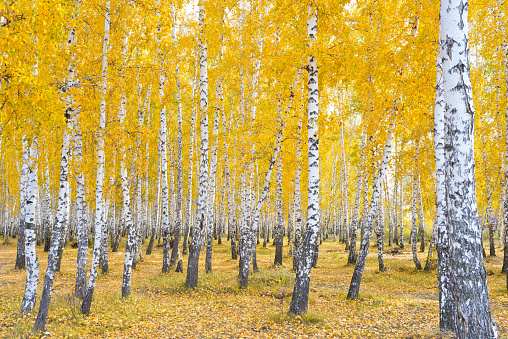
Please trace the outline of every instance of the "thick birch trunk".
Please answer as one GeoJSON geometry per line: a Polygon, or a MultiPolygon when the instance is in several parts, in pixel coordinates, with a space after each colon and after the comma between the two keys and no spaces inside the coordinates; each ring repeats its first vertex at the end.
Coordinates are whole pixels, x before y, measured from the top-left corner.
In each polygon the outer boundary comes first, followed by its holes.
{"type": "MultiPolygon", "coordinates": [[[[305,314],[308,307],[308,303],[310,279],[311,267],[313,263],[318,244],[320,208],[319,189],[320,180],[319,173],[319,141],[318,128],[319,106],[319,96],[318,75],[317,58],[309,54],[307,63],[308,77],[308,196],[307,225],[299,253],[300,258],[297,263],[296,271],[296,275],[292,299],[289,312],[295,315],[305,314]]],[[[317,9],[309,5],[307,26],[308,30],[308,34],[312,45],[317,37],[317,9]]]]}
{"type": "Polygon", "coordinates": [[[395,122],[392,122],[389,129],[381,165],[374,183],[373,191],[368,212],[368,214],[364,216],[365,220],[365,226],[364,233],[362,237],[361,245],[353,275],[351,281],[347,297],[349,299],[358,299],[361,280],[366,261],[369,248],[371,233],[372,235],[374,218],[376,213],[381,193],[381,188],[384,176],[388,166],[392,144],[392,135],[395,122]]]}
{"type": "MultiPolygon", "coordinates": [[[[120,169],[122,196],[122,213],[124,228],[128,233],[125,248],[125,256],[122,283],[122,297],[124,298],[129,296],[131,292],[131,278],[134,253],[135,239],[135,227],[133,223],[133,217],[131,207],[131,201],[127,167],[126,162],[126,154],[125,149],[121,149],[121,156],[120,169]]],[[[120,95],[120,104],[119,111],[120,125],[122,125],[126,116],[126,95],[122,92],[120,95]]],[[[126,33],[122,39],[123,47],[122,53],[125,63],[128,44],[128,36],[126,33]]],[[[117,238],[119,243],[123,231],[117,238]]]]}
{"type": "Polygon", "coordinates": [[[474,161],[474,110],[470,78],[468,32],[468,3],[461,0],[441,1],[440,23],[441,55],[443,59],[443,70],[445,118],[445,146],[446,194],[447,206],[445,214],[449,229],[449,250],[450,260],[447,268],[450,272],[452,284],[450,292],[456,310],[451,315],[452,329],[459,338],[498,338],[497,329],[491,316],[486,272],[482,258],[482,250],[475,190],[474,161]]]}
{"type": "Polygon", "coordinates": [[[188,288],[197,288],[198,276],[199,256],[201,249],[201,240],[206,223],[206,218],[208,206],[208,161],[209,157],[208,118],[208,78],[207,55],[207,44],[202,41],[203,37],[202,31],[205,19],[205,10],[204,6],[199,6],[199,18],[200,38],[199,42],[200,62],[200,102],[201,124],[201,147],[198,193],[198,203],[196,221],[196,225],[200,225],[194,231],[189,252],[188,266],[185,286],[188,288]]]}
{"type": "Polygon", "coordinates": [[[29,157],[27,167],[28,173],[28,187],[26,196],[25,235],[25,256],[27,272],[26,284],[25,291],[21,307],[21,313],[29,313],[35,307],[39,277],[39,262],[36,254],[35,241],[35,220],[36,222],[35,208],[37,203],[38,171],[38,166],[35,160],[38,152],[38,145],[37,136],[34,136],[30,150],[30,159],[29,157]]]}

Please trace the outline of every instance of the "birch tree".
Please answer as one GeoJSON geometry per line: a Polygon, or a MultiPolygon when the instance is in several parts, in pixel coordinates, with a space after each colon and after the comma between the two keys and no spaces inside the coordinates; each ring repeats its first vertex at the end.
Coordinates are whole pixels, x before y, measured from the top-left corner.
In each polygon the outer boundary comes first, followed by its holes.
{"type": "Polygon", "coordinates": [[[198,203],[196,219],[196,224],[189,252],[187,274],[185,286],[188,288],[197,288],[198,278],[199,255],[201,250],[201,240],[203,229],[206,224],[206,218],[208,206],[208,161],[209,157],[208,134],[208,87],[207,44],[203,40],[203,33],[205,21],[205,8],[202,2],[199,7],[199,25],[200,33],[199,44],[200,88],[200,92],[201,134],[201,147],[198,192],[198,203]]]}
{"type": "Polygon", "coordinates": [[[108,61],[109,37],[111,21],[110,20],[110,2],[107,0],[104,14],[105,20],[103,44],[102,65],[101,99],[100,110],[100,116],[97,146],[96,150],[97,154],[96,195],[94,243],[93,254],[88,283],[86,292],[81,307],[81,312],[86,315],[89,315],[93,295],[95,286],[101,251],[101,245],[103,221],[105,218],[105,208],[103,198],[104,176],[105,164],[104,133],[106,118],[106,96],[108,91],[107,82],[108,61]]]}
{"type": "Polygon", "coordinates": [[[361,245],[360,249],[347,296],[348,299],[357,299],[359,294],[360,285],[369,249],[370,239],[373,229],[373,224],[375,216],[378,210],[378,205],[381,194],[381,190],[383,179],[387,169],[390,158],[390,154],[392,146],[392,137],[395,121],[393,121],[389,128],[385,147],[381,164],[375,180],[371,199],[370,200],[369,209],[367,215],[365,215],[365,226],[364,233],[362,236],[361,245]]]}
{"type": "Polygon", "coordinates": [[[25,234],[25,256],[27,272],[26,284],[25,291],[21,307],[21,313],[29,313],[35,307],[37,292],[37,288],[39,280],[39,264],[36,252],[35,244],[36,238],[35,229],[36,213],[35,208],[37,203],[38,171],[38,166],[35,160],[37,156],[38,148],[38,137],[34,136],[30,150],[30,155],[27,166],[28,173],[28,184],[26,205],[25,234]]]}
{"type": "Polygon", "coordinates": [[[445,116],[445,161],[444,166],[446,170],[446,219],[449,231],[449,268],[452,282],[451,297],[455,312],[450,315],[452,329],[459,338],[497,338],[497,330],[490,312],[489,294],[486,276],[486,270],[483,264],[480,230],[478,226],[478,216],[474,182],[474,109],[470,79],[468,33],[469,35],[468,14],[468,2],[456,0],[442,0],[440,16],[440,52],[443,59],[443,77],[445,116]]]}
{"type": "MultiPolygon", "coordinates": [[[[319,140],[318,129],[319,107],[319,97],[318,74],[317,59],[314,55],[309,55],[307,60],[308,82],[307,86],[308,90],[308,196],[307,225],[301,246],[296,268],[296,275],[292,298],[289,312],[295,315],[305,314],[308,307],[308,302],[311,268],[314,257],[314,253],[318,244],[320,207],[319,208],[319,140]]],[[[313,2],[308,8],[307,33],[311,42],[311,47],[317,37],[318,22],[317,21],[317,10],[313,2]]]]}

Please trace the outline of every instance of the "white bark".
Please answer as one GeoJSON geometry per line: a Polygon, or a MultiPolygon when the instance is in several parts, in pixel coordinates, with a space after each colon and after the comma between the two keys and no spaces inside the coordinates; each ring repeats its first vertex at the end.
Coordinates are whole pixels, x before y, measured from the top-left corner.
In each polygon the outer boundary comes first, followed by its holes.
{"type": "MultiPolygon", "coordinates": [[[[295,284],[294,285],[293,296],[290,307],[290,313],[297,315],[303,314],[307,311],[310,280],[311,266],[315,260],[314,257],[318,245],[320,209],[319,190],[320,179],[319,174],[319,138],[318,133],[319,99],[318,74],[317,58],[309,54],[307,63],[308,77],[308,188],[307,225],[301,248],[300,258],[297,263],[295,284]]],[[[308,35],[312,45],[317,37],[317,9],[309,4],[307,27],[308,31],[308,35]]]]}
{"type": "Polygon", "coordinates": [[[89,314],[99,264],[101,249],[101,244],[104,208],[103,203],[104,169],[105,169],[104,134],[106,115],[106,96],[108,91],[107,82],[108,60],[110,22],[110,2],[107,0],[105,11],[105,24],[102,61],[102,73],[101,96],[100,112],[99,131],[97,137],[97,147],[96,151],[97,155],[96,199],[95,227],[93,255],[87,289],[83,302],[81,310],[85,315],[89,314]]]}
{"type": "Polygon", "coordinates": [[[44,280],[42,295],[36,321],[33,330],[38,333],[43,330],[46,323],[52,291],[53,282],[56,269],[57,255],[61,234],[65,221],[67,205],[67,195],[69,194],[67,182],[68,178],[68,168],[70,144],[71,135],[69,130],[70,124],[70,117],[66,115],[67,123],[64,131],[61,155],[60,170],[59,191],[57,209],[53,229],[50,247],[48,257],[48,264],[44,280]]]}
{"type": "Polygon", "coordinates": [[[350,245],[348,259],[348,264],[356,264],[356,248],[357,230],[358,226],[360,202],[362,186],[362,182],[365,160],[366,133],[362,132],[361,140],[360,153],[360,159],[358,167],[358,173],[356,189],[355,202],[351,224],[350,245]]]}
{"type": "Polygon", "coordinates": [[[75,140],[74,150],[76,165],[76,203],[77,225],[77,241],[78,245],[76,278],[74,294],[81,299],[84,297],[87,272],[88,239],[85,211],[86,207],[85,194],[85,179],[81,169],[82,157],[82,138],[81,125],[79,119],[80,109],[78,108],[73,118],[75,131],[74,142],[75,140]]]}
{"type": "Polygon", "coordinates": [[[28,163],[29,151],[27,143],[23,135],[22,144],[22,162],[20,178],[20,185],[19,190],[20,194],[19,227],[18,232],[17,249],[17,253],[15,267],[17,269],[25,269],[25,241],[26,199],[26,194],[28,179],[28,163]]]}
{"type": "Polygon", "coordinates": [[[199,6],[199,27],[201,32],[199,41],[200,63],[200,102],[201,124],[201,147],[198,193],[198,202],[196,222],[189,255],[186,283],[186,287],[193,288],[197,287],[199,257],[201,246],[201,240],[206,223],[206,219],[208,207],[208,161],[209,157],[208,120],[208,77],[207,54],[207,44],[203,40],[202,32],[205,19],[205,10],[204,6],[199,6]]]}
{"type": "Polygon", "coordinates": [[[36,218],[35,209],[37,202],[38,172],[38,166],[35,159],[37,158],[38,146],[37,136],[34,136],[30,150],[30,157],[28,160],[28,184],[26,205],[25,226],[25,256],[27,272],[26,284],[25,291],[21,307],[21,313],[29,313],[35,306],[37,293],[37,289],[39,277],[39,262],[36,254],[35,231],[35,224],[36,218]]]}
{"type": "Polygon", "coordinates": [[[478,226],[478,215],[475,191],[474,130],[474,109],[470,79],[469,56],[469,47],[468,2],[461,0],[442,1],[440,16],[440,44],[443,61],[443,69],[445,120],[445,147],[446,193],[447,208],[445,213],[449,231],[449,251],[450,255],[449,268],[453,285],[451,294],[455,310],[451,317],[452,329],[459,338],[497,338],[498,334],[490,312],[489,294],[486,276],[486,270],[483,263],[480,230],[478,226]]]}
{"type": "MultiPolygon", "coordinates": [[[[216,109],[214,120],[213,131],[214,143],[212,147],[209,178],[209,199],[208,218],[207,237],[205,267],[206,272],[209,273],[212,271],[212,257],[213,235],[214,216],[214,212],[216,189],[217,158],[218,132],[218,122],[221,111],[221,103],[216,109]]],[[[217,80],[217,91],[216,95],[218,100],[222,102],[222,88],[220,76],[217,80]]]]}
{"type": "Polygon", "coordinates": [[[366,261],[370,243],[370,239],[373,229],[373,223],[381,193],[381,188],[384,176],[388,166],[392,145],[392,140],[393,130],[395,123],[395,118],[390,126],[387,138],[382,161],[381,165],[374,183],[372,195],[368,212],[364,217],[366,219],[364,233],[362,236],[361,246],[357,261],[350,285],[347,297],[349,299],[357,299],[359,292],[361,280],[366,261]]]}
{"type": "MultiPolygon", "coordinates": [[[[175,77],[177,89],[176,100],[177,98],[177,119],[178,123],[177,140],[177,186],[175,218],[174,243],[170,262],[170,266],[175,266],[180,256],[179,247],[181,235],[183,211],[183,201],[182,203],[183,195],[183,179],[182,156],[182,125],[183,121],[182,116],[181,90],[179,78],[179,66],[178,61],[175,70],[175,77]]],[[[176,12],[174,3],[172,3],[172,14],[173,18],[172,33],[175,49],[177,48],[176,25],[176,12]]]]}

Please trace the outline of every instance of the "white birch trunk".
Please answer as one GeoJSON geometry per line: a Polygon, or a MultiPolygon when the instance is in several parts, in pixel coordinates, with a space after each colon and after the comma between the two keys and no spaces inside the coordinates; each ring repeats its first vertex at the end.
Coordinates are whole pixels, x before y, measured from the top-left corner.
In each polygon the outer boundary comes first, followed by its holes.
{"type": "Polygon", "coordinates": [[[25,269],[25,242],[26,202],[26,194],[28,179],[28,163],[29,151],[27,143],[23,135],[22,144],[22,162],[20,178],[20,186],[19,190],[20,194],[20,199],[19,224],[17,246],[17,254],[16,258],[15,269],[25,269]]]}
{"type": "MultiPolygon", "coordinates": [[[[308,307],[308,301],[311,269],[318,244],[320,208],[319,191],[320,180],[319,173],[319,141],[318,128],[319,106],[319,96],[318,75],[317,58],[309,54],[307,63],[308,77],[308,194],[307,225],[300,251],[300,258],[297,263],[296,271],[296,275],[292,299],[289,312],[295,315],[305,314],[308,307]]],[[[317,37],[317,9],[309,4],[307,27],[310,40],[312,45],[315,41],[317,37]]]]}
{"type": "Polygon", "coordinates": [[[200,63],[200,102],[201,124],[201,147],[198,193],[198,203],[196,220],[196,224],[189,253],[187,274],[185,286],[188,288],[193,288],[197,287],[198,277],[199,256],[201,248],[201,240],[206,223],[206,218],[208,206],[208,161],[209,157],[208,122],[208,78],[207,55],[207,45],[203,40],[203,36],[202,32],[205,19],[205,10],[204,6],[199,6],[199,27],[201,32],[199,41],[200,63]]]}
{"type": "Polygon", "coordinates": [[[393,121],[390,126],[388,133],[382,162],[376,178],[374,184],[372,195],[368,212],[364,217],[366,219],[364,233],[362,237],[360,250],[351,281],[347,297],[349,299],[358,299],[361,280],[366,261],[369,248],[371,233],[372,235],[374,217],[377,212],[377,208],[379,201],[383,179],[389,163],[392,144],[392,138],[395,121],[393,121]]]}
{"type": "MultiPolygon", "coordinates": [[[[177,119],[178,123],[177,140],[177,186],[176,203],[175,220],[174,241],[174,245],[171,256],[170,267],[175,266],[180,256],[179,247],[181,236],[183,209],[182,211],[183,205],[182,201],[183,197],[183,180],[182,157],[182,126],[183,122],[182,115],[181,90],[179,78],[179,66],[178,61],[175,70],[175,75],[177,90],[176,98],[177,100],[177,119]]],[[[177,48],[176,25],[176,12],[174,3],[172,3],[172,14],[173,18],[172,33],[175,49],[177,48]]]]}
{"type": "Polygon", "coordinates": [[[362,181],[364,168],[365,154],[366,139],[366,135],[363,131],[361,139],[360,156],[356,189],[355,202],[352,219],[351,225],[350,236],[350,245],[348,259],[348,264],[356,264],[356,244],[359,215],[360,202],[362,185],[362,181]]]}
{"type": "Polygon", "coordinates": [[[74,117],[74,127],[75,131],[74,140],[75,142],[74,149],[76,164],[76,203],[77,225],[77,240],[78,246],[76,279],[74,292],[76,297],[80,299],[83,299],[85,291],[87,272],[88,239],[86,218],[85,211],[86,207],[85,192],[85,180],[81,169],[82,159],[82,138],[81,125],[79,119],[80,109],[78,108],[74,117]]]}
{"type": "Polygon", "coordinates": [[[30,157],[28,160],[28,184],[26,205],[25,226],[25,256],[27,272],[26,284],[25,291],[21,307],[21,313],[28,313],[35,307],[39,277],[39,262],[36,254],[35,223],[36,218],[35,209],[37,202],[38,172],[38,164],[36,163],[36,159],[38,151],[38,145],[37,136],[34,136],[30,150],[30,157]]]}
{"type": "MultiPolygon", "coordinates": [[[[193,164],[194,164],[193,157],[195,133],[195,129],[196,113],[195,105],[193,103],[191,110],[190,140],[189,141],[188,180],[188,184],[186,206],[186,214],[184,220],[184,238],[182,252],[183,255],[188,255],[188,250],[190,229],[192,228],[192,202],[193,164]]],[[[194,98],[195,94],[198,90],[197,74],[198,66],[198,61],[196,58],[196,73],[194,76],[194,83],[192,87],[192,98],[194,98]]]]}
{"type": "Polygon", "coordinates": [[[451,294],[455,310],[451,316],[452,329],[459,338],[498,338],[497,329],[491,316],[486,271],[483,262],[481,240],[475,191],[474,158],[474,109],[470,79],[469,56],[469,46],[468,3],[461,0],[441,1],[440,23],[441,55],[443,59],[443,71],[445,118],[445,155],[447,208],[445,214],[449,229],[449,251],[450,255],[449,268],[453,285],[451,294]]]}
{"type": "MultiPolygon", "coordinates": [[[[417,189],[418,183],[417,185],[416,171],[413,172],[412,187],[412,223],[411,240],[413,259],[413,261],[418,271],[422,270],[422,268],[417,255],[417,243],[416,239],[417,229],[417,221],[416,223],[417,215],[417,189]]],[[[417,161],[416,158],[415,156],[415,161],[417,161]]]]}
{"type": "Polygon", "coordinates": [[[301,139],[302,119],[299,119],[297,130],[296,161],[295,181],[294,196],[295,222],[294,247],[293,256],[293,270],[296,271],[297,264],[299,260],[300,256],[300,252],[302,233],[302,224],[301,201],[301,194],[300,190],[301,182],[301,139]]]}
{"type": "MultiPolygon", "coordinates": [[[[206,273],[211,273],[212,269],[212,257],[213,235],[214,212],[216,189],[217,158],[218,130],[218,120],[220,113],[220,107],[217,107],[215,113],[213,129],[214,143],[212,147],[209,178],[209,198],[207,230],[205,268],[206,273]]],[[[220,77],[217,81],[217,97],[221,98],[222,96],[221,92],[222,90],[220,83],[220,77]]]]}
{"type": "Polygon", "coordinates": [[[59,192],[57,208],[53,229],[48,257],[48,263],[44,281],[40,304],[35,324],[33,329],[34,333],[43,331],[46,323],[52,291],[54,277],[56,269],[57,255],[61,234],[65,221],[68,190],[67,179],[68,181],[68,168],[70,144],[71,135],[69,130],[70,124],[70,117],[66,114],[67,123],[64,131],[61,155],[59,192]]]}
{"type": "Polygon", "coordinates": [[[96,202],[95,225],[94,243],[93,254],[90,273],[88,283],[87,290],[84,297],[81,309],[83,314],[88,315],[90,310],[100,258],[103,220],[104,209],[103,202],[104,170],[105,169],[104,134],[106,115],[106,97],[108,89],[107,84],[108,58],[110,22],[110,2],[107,0],[105,11],[105,25],[102,62],[102,73],[101,96],[99,131],[97,138],[97,167],[96,190],[96,202]]]}
{"type": "MultiPolygon", "coordinates": [[[[497,0],[497,6],[498,16],[497,25],[500,31],[502,39],[501,47],[503,60],[502,61],[504,70],[505,92],[505,102],[508,102],[508,40],[505,28],[506,20],[504,9],[507,3],[502,0],[497,0]]],[[[505,160],[503,163],[504,167],[504,191],[505,193],[503,201],[503,207],[504,241],[504,251],[502,272],[508,272],[508,200],[507,196],[508,190],[508,166],[506,165],[508,162],[508,139],[506,139],[505,150],[504,154],[505,160]]],[[[508,135],[508,105],[505,105],[505,135],[508,135]]],[[[507,289],[508,287],[508,273],[507,275],[507,289]]]]}

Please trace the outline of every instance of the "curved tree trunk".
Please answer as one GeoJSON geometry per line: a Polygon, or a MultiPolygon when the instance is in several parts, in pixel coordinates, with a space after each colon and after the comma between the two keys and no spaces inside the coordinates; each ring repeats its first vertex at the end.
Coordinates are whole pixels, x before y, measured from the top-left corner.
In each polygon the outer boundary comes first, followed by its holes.
{"type": "Polygon", "coordinates": [[[55,218],[48,257],[47,266],[39,308],[35,324],[33,329],[34,333],[43,331],[46,323],[52,291],[53,282],[56,269],[56,260],[61,234],[65,221],[68,190],[67,179],[68,181],[68,165],[71,135],[69,130],[70,126],[70,117],[66,112],[67,127],[64,131],[62,149],[61,153],[59,194],[58,199],[57,212],[55,218]]]}

